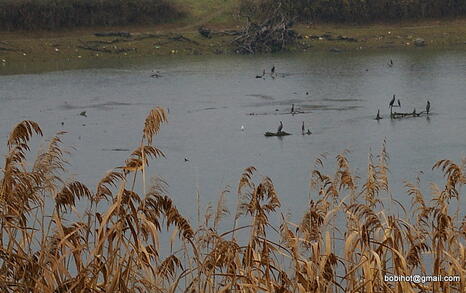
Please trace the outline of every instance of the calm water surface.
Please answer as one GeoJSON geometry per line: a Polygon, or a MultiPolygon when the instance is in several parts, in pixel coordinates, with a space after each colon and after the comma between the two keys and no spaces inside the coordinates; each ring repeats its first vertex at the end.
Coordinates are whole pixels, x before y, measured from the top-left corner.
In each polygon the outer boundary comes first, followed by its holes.
{"type": "Polygon", "coordinates": [[[170,193],[180,210],[194,221],[197,190],[203,206],[215,201],[226,186],[231,186],[230,207],[235,203],[234,192],[243,169],[252,165],[263,175],[272,179],[282,200],[283,211],[291,214],[293,220],[299,219],[304,211],[309,197],[309,174],[319,153],[328,153],[328,165],[333,167],[335,156],[347,148],[352,152],[349,156],[355,173],[365,180],[368,152],[378,153],[385,138],[390,156],[392,195],[408,208],[410,199],[402,190],[403,181],[421,177],[426,192],[430,181],[442,182],[440,172],[430,170],[435,161],[446,158],[459,161],[466,153],[466,51],[413,50],[401,52],[391,51],[368,53],[319,53],[304,55],[284,55],[253,57],[236,56],[224,57],[180,57],[138,60],[133,62],[101,64],[100,68],[33,74],[8,75],[8,68],[0,68],[0,141],[4,143],[0,150],[4,154],[8,132],[14,124],[24,119],[38,121],[48,138],[61,129],[67,131],[65,144],[74,147],[71,158],[70,176],[93,186],[111,168],[122,165],[129,152],[111,150],[135,148],[140,140],[145,116],[153,106],[169,107],[169,123],[164,125],[154,142],[167,156],[150,164],[152,173],[162,177],[168,182],[170,193]],[[397,120],[388,120],[388,102],[394,93],[400,98],[403,111],[424,110],[427,98],[432,102],[432,116],[397,120]],[[282,139],[262,135],[267,131],[275,131],[282,120],[285,131],[294,134],[282,139]],[[274,64],[279,75],[276,79],[255,79],[264,68],[269,71],[274,64]],[[302,137],[300,124],[304,121],[314,134],[302,137]],[[307,114],[287,115],[292,103],[307,114]],[[153,69],[161,70],[163,77],[156,79],[149,77],[153,69]],[[386,118],[380,121],[373,120],[378,108],[386,118]],[[386,66],[388,59],[393,59],[394,67],[386,66]],[[81,111],[87,111],[88,117],[79,116],[81,111]]]}

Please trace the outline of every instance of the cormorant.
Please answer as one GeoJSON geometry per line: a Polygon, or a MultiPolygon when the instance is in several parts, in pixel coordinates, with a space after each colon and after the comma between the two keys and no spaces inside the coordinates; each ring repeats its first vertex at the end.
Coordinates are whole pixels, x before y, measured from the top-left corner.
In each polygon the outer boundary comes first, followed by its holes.
{"type": "Polygon", "coordinates": [[[274,74],[275,72],[275,67],[273,64],[273,67],[271,69],[271,74],[274,74]]]}
{"type": "Polygon", "coordinates": [[[380,116],[380,109],[378,109],[377,116],[376,115],[376,120],[379,120],[383,118],[380,116]]]}
{"type": "Polygon", "coordinates": [[[390,68],[391,67],[393,66],[393,62],[391,58],[388,64],[390,68]]]}
{"type": "Polygon", "coordinates": [[[292,104],[291,110],[291,114],[294,114],[295,110],[294,112],[294,104],[292,104]]]}
{"type": "Polygon", "coordinates": [[[394,94],[392,99],[389,104],[390,109],[392,107],[393,107],[395,100],[396,95],[394,94]]]}
{"type": "Polygon", "coordinates": [[[302,123],[302,135],[306,134],[305,133],[305,130],[304,121],[302,123]]]}
{"type": "Polygon", "coordinates": [[[283,124],[281,120],[280,123],[280,124],[277,131],[277,134],[281,133],[283,128],[283,124]]]}
{"type": "Polygon", "coordinates": [[[428,102],[427,100],[426,110],[427,114],[429,114],[431,105],[429,100],[428,102]]]}

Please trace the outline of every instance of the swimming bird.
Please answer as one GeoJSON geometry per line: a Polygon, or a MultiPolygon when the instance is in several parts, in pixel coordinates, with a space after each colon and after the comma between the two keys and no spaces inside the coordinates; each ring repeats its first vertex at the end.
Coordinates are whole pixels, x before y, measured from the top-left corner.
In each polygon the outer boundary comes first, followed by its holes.
{"type": "Polygon", "coordinates": [[[401,103],[399,99],[397,100],[398,106],[399,107],[401,107],[401,103]]]}
{"type": "Polygon", "coordinates": [[[79,114],[82,116],[87,117],[87,112],[85,111],[83,111],[79,114]]]}
{"type": "Polygon", "coordinates": [[[277,131],[277,134],[281,133],[283,128],[283,124],[281,120],[280,123],[280,124],[277,131]]]}
{"type": "Polygon", "coordinates": [[[275,72],[275,65],[273,65],[273,67],[271,69],[271,74],[274,74],[275,72]]]}
{"type": "Polygon", "coordinates": [[[151,75],[152,78],[160,78],[162,76],[158,70],[154,72],[154,70],[152,70],[153,73],[151,75]]]}
{"type": "Polygon", "coordinates": [[[391,58],[389,62],[388,61],[388,66],[391,67],[393,66],[393,62],[391,58]]]}
{"type": "Polygon", "coordinates": [[[256,78],[263,78],[265,75],[265,69],[263,69],[263,71],[262,75],[256,75],[256,78]]]}
{"type": "Polygon", "coordinates": [[[390,109],[392,107],[393,107],[395,100],[396,95],[394,94],[392,99],[389,104],[390,109]]]}
{"type": "Polygon", "coordinates": [[[189,162],[189,160],[186,156],[184,159],[185,162],[189,162]]]}
{"type": "Polygon", "coordinates": [[[305,133],[305,131],[304,120],[302,123],[302,129],[301,127],[302,133],[303,136],[305,133]]]}
{"type": "Polygon", "coordinates": [[[380,110],[379,108],[376,116],[376,120],[379,120],[383,118],[380,116],[380,110]]]}
{"type": "Polygon", "coordinates": [[[244,131],[245,129],[244,125],[241,125],[241,131],[244,131]]]}
{"type": "Polygon", "coordinates": [[[294,114],[295,110],[294,112],[294,104],[292,104],[291,110],[291,114],[294,114]]]}
{"type": "Polygon", "coordinates": [[[431,106],[430,101],[427,101],[426,110],[427,114],[429,114],[431,106]]]}

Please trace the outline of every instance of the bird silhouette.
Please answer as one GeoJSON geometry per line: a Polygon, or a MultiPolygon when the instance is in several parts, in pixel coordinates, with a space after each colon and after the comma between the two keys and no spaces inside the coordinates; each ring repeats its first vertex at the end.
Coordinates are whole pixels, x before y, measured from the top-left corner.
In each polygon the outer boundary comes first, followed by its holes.
{"type": "Polygon", "coordinates": [[[398,106],[399,107],[401,107],[401,103],[399,99],[397,100],[398,106]]]}
{"type": "Polygon", "coordinates": [[[294,114],[295,110],[294,109],[294,104],[292,104],[291,110],[291,114],[294,114]]]}
{"type": "Polygon", "coordinates": [[[303,136],[305,133],[305,131],[304,120],[302,123],[302,129],[301,127],[302,133],[303,136]]]}
{"type": "Polygon", "coordinates": [[[380,109],[378,109],[377,113],[376,120],[379,120],[383,118],[380,116],[380,109]]]}
{"type": "Polygon", "coordinates": [[[277,134],[281,133],[283,128],[283,124],[281,120],[280,123],[280,124],[277,131],[277,134]]]}
{"type": "Polygon", "coordinates": [[[273,67],[271,69],[271,74],[274,74],[275,72],[275,65],[273,65],[273,67]]]}
{"type": "Polygon", "coordinates": [[[395,101],[396,95],[394,94],[392,99],[389,104],[390,109],[392,107],[393,107],[395,101]]]}
{"type": "Polygon", "coordinates": [[[85,111],[83,111],[79,114],[82,116],[87,117],[87,112],[85,111]]]}
{"type": "Polygon", "coordinates": [[[431,106],[430,101],[427,101],[426,110],[427,114],[429,114],[431,106]]]}

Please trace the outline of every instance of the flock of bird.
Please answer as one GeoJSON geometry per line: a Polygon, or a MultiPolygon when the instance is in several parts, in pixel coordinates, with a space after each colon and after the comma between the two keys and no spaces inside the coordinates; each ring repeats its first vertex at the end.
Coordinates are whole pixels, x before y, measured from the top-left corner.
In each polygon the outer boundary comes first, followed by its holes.
{"type": "MultiPolygon", "coordinates": [[[[395,93],[389,103],[389,106],[391,114],[392,116],[393,112],[392,114],[393,107],[397,107],[401,108],[401,104],[400,99],[396,99],[396,96],[395,93]],[[397,101],[397,106],[395,105],[395,101],[397,101]]],[[[425,111],[426,114],[429,115],[431,107],[431,104],[429,100],[427,100],[425,111]]],[[[423,111],[419,113],[416,112],[416,108],[415,107],[412,113],[403,113],[406,114],[411,114],[414,116],[419,115],[425,112],[423,111]]],[[[378,109],[377,114],[375,119],[378,120],[382,119],[382,117],[380,114],[380,109],[378,109]]],[[[391,58],[387,64],[389,67],[393,67],[394,63],[392,59],[391,58]]]]}
{"type": "MultiPolygon", "coordinates": [[[[395,93],[389,103],[390,112],[392,113],[393,107],[397,107],[401,108],[401,104],[400,99],[396,99],[396,96],[395,93]],[[397,101],[397,106],[395,105],[395,101],[397,101]]],[[[429,115],[431,107],[431,104],[429,100],[427,100],[425,109],[425,113],[428,115],[429,115]]],[[[382,119],[382,116],[380,114],[380,109],[378,109],[376,117],[376,120],[378,120],[382,119]]],[[[423,111],[419,113],[416,112],[416,108],[414,108],[412,113],[408,113],[414,115],[418,115],[424,113],[424,111],[423,111]]]]}

